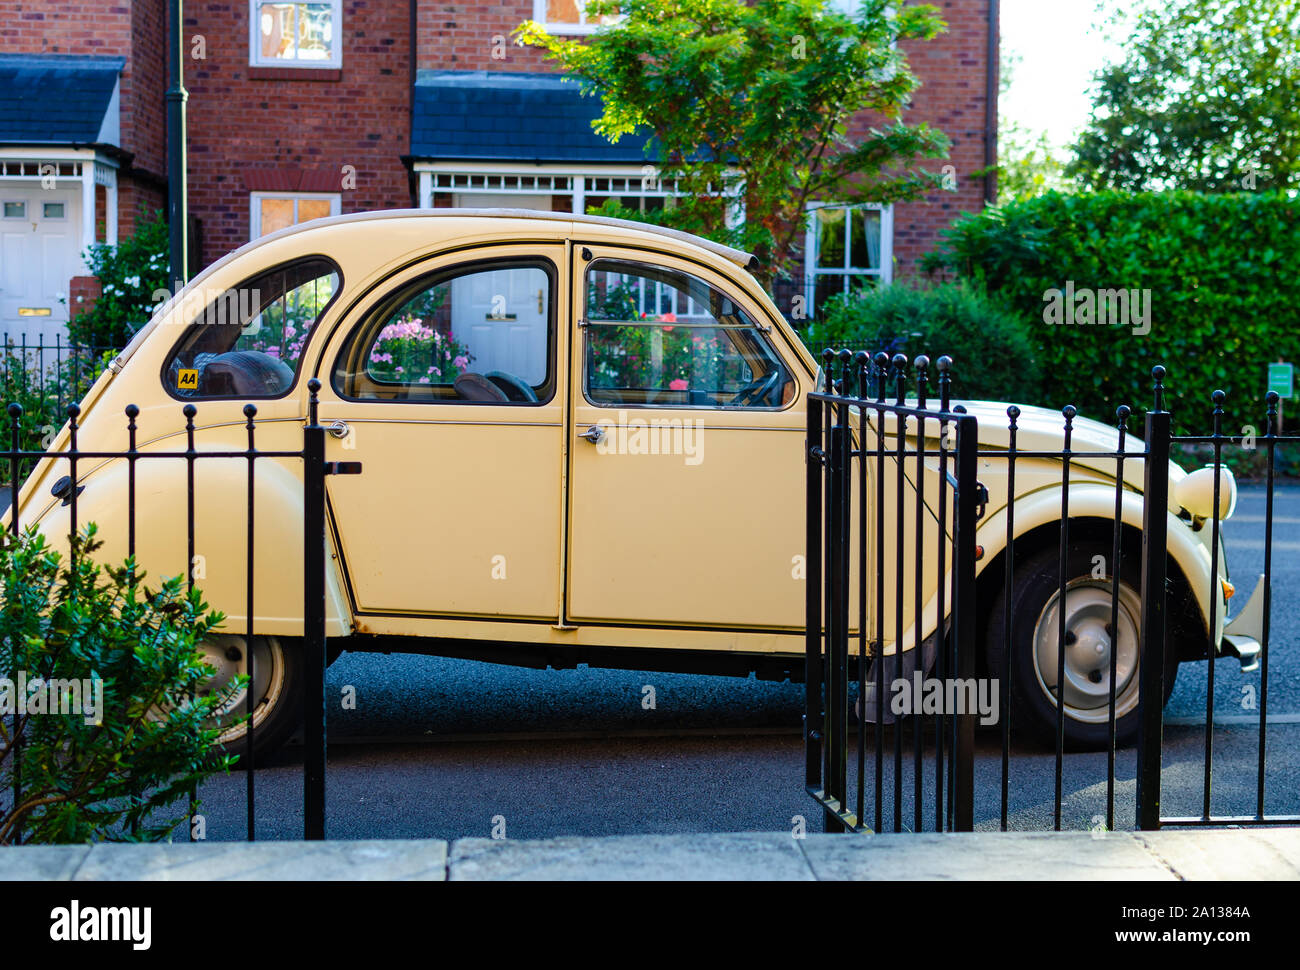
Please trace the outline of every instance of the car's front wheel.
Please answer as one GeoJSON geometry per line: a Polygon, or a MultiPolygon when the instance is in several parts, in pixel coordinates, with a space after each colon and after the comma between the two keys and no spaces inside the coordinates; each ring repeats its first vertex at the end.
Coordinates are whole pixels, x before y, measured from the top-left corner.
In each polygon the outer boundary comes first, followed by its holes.
{"type": "MultiPolygon", "coordinates": [[[[1009,652],[1013,723],[1024,727],[1044,741],[1054,746],[1058,728],[1058,701],[1063,697],[1065,746],[1073,750],[1103,750],[1108,744],[1111,671],[1113,661],[1117,746],[1134,743],[1138,731],[1139,655],[1141,607],[1138,564],[1122,557],[1116,623],[1112,628],[1112,578],[1104,565],[1110,561],[1110,549],[1078,545],[1067,556],[1066,589],[1062,599],[1057,549],[1051,548],[1035,554],[1016,570],[1011,600],[1014,627],[1009,651],[1004,649],[1007,612],[1005,596],[1000,593],[992,609],[987,629],[987,652],[991,674],[1001,679],[1009,652]],[[1062,602],[1064,613],[1064,684],[1058,685],[1062,602]]],[[[1178,664],[1171,649],[1165,663],[1165,701],[1171,693],[1178,664]]]]}
{"type": "MultiPolygon", "coordinates": [[[[246,767],[247,716],[250,688],[253,702],[253,750],[255,763],[260,763],[289,738],[302,721],[302,655],[295,641],[265,636],[256,636],[251,639],[254,681],[233,692],[223,705],[213,724],[223,729],[218,741],[229,753],[240,756],[239,764],[246,767]]],[[[204,659],[216,672],[205,688],[210,692],[223,691],[236,676],[249,674],[250,642],[242,635],[214,634],[198,645],[204,659]]]]}

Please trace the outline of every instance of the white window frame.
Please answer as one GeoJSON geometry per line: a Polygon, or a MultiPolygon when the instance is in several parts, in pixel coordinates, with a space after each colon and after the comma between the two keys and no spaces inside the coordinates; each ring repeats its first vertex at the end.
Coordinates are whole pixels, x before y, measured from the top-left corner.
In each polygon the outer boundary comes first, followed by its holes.
{"type": "Polygon", "coordinates": [[[299,69],[340,69],[342,65],[342,0],[249,0],[249,63],[251,67],[299,69]],[[261,54],[260,7],[276,2],[303,2],[328,3],[331,7],[331,19],[334,35],[333,56],[326,60],[315,60],[264,58],[261,54]]]}
{"type": "Polygon", "coordinates": [[[878,277],[882,285],[889,285],[893,278],[893,206],[871,203],[815,202],[807,205],[808,216],[804,247],[805,295],[808,307],[812,307],[815,299],[817,278],[821,276],[842,276],[846,288],[850,278],[856,276],[878,277]],[[845,256],[845,265],[839,268],[824,268],[817,265],[819,235],[817,231],[816,211],[823,208],[864,209],[879,211],[881,216],[880,266],[876,269],[850,266],[851,245],[846,221],[845,256]]]}
{"type": "Polygon", "coordinates": [[[330,216],[341,214],[341,193],[285,192],[263,191],[254,191],[249,193],[250,201],[250,240],[260,239],[263,234],[261,230],[261,201],[267,199],[294,200],[294,225],[299,225],[297,202],[305,200],[327,200],[331,201],[330,216]]]}
{"type": "Polygon", "coordinates": [[[547,21],[547,0],[533,0],[534,11],[532,20],[545,27],[551,34],[561,34],[580,35],[591,34],[614,24],[594,24],[586,22],[585,4],[584,0],[576,0],[579,9],[580,23],[574,24],[563,22],[552,23],[547,21]]]}
{"type": "Polygon", "coordinates": [[[679,194],[674,187],[661,179],[654,166],[599,165],[595,164],[485,162],[448,162],[416,161],[412,167],[418,178],[418,204],[420,208],[432,208],[435,194],[451,193],[472,198],[476,194],[546,194],[569,196],[573,212],[584,213],[590,196],[613,196],[669,199],[679,194]]]}

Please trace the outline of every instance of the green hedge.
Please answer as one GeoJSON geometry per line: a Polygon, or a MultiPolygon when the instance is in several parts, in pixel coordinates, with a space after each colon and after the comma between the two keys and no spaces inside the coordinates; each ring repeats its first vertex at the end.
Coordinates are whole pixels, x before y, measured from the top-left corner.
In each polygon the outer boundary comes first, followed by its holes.
{"type": "MultiPolygon", "coordinates": [[[[815,355],[827,347],[905,354],[912,360],[925,353],[933,361],[929,371],[932,392],[938,375],[933,363],[945,354],[953,359],[952,392],[954,398],[1015,401],[1036,400],[1041,393],[1037,359],[1023,320],[969,285],[947,283],[924,289],[897,283],[890,286],[859,291],[846,298],[834,297],[821,308],[820,318],[807,326],[801,335],[815,355]]],[[[909,388],[916,387],[909,373],[909,388]]]]}
{"type": "Polygon", "coordinates": [[[1089,416],[1108,421],[1122,402],[1143,410],[1151,404],[1151,367],[1162,363],[1168,371],[1169,402],[1179,431],[1205,433],[1211,429],[1211,394],[1218,388],[1228,393],[1224,429],[1236,433],[1246,424],[1264,428],[1267,363],[1279,360],[1300,362],[1300,312],[1294,291],[1300,272],[1300,201],[1278,194],[1203,195],[1192,192],[1063,194],[1053,192],[960,218],[947,231],[939,251],[924,262],[928,269],[948,268],[1004,302],[1027,322],[1048,391],[1048,404],[1073,403],[1089,416]],[[1050,325],[1044,317],[1049,290],[1064,290],[1071,283],[1079,301],[1083,290],[1150,290],[1150,330],[1134,325],[1050,325]]]}

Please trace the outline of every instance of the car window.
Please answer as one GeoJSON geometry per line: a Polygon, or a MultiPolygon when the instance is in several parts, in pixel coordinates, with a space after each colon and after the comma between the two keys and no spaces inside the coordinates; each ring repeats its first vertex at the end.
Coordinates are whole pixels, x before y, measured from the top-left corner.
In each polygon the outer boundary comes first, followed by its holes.
{"type": "Polygon", "coordinates": [[[184,398],[279,397],[292,388],[304,347],[317,321],[339,290],[341,277],[335,264],[319,256],[263,272],[236,287],[211,294],[194,290],[183,299],[195,301],[201,307],[187,322],[186,329],[164,366],[163,378],[169,392],[184,398]]]}
{"type": "Polygon", "coordinates": [[[424,277],[395,291],[356,327],[335,363],[333,382],[340,394],[350,399],[483,404],[539,404],[551,399],[554,384],[553,315],[554,267],[546,261],[475,263],[424,277]]]}
{"type": "Polygon", "coordinates": [[[592,262],[586,277],[586,350],[585,389],[588,400],[597,405],[632,406],[735,408],[780,408],[792,398],[794,385],[790,372],[746,313],[721,291],[696,276],[672,269],[637,262],[605,259],[592,262]]]}

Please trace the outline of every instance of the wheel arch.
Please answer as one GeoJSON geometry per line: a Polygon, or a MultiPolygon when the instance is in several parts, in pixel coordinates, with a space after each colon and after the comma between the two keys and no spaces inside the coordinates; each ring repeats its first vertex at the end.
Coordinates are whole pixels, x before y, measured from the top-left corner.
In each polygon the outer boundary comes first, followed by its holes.
{"type": "MultiPolygon", "coordinates": [[[[1181,661],[1202,660],[1209,656],[1210,566],[1208,551],[1180,520],[1170,513],[1168,536],[1169,637],[1181,661]]],[[[1017,562],[1045,548],[1059,548],[1061,488],[1048,488],[1016,499],[1014,552],[1017,562]]],[[[1095,542],[1108,554],[1113,547],[1114,485],[1071,487],[1069,540],[1095,542]]],[[[978,540],[985,550],[979,564],[977,582],[980,630],[984,631],[995,599],[1004,594],[1006,555],[1006,507],[987,517],[978,532],[978,540]]],[[[1121,549],[1127,560],[1141,561],[1142,495],[1127,490],[1123,496],[1121,514],[1121,549]]],[[[1216,626],[1221,630],[1227,610],[1220,590],[1214,589],[1218,597],[1216,626]]]]}

